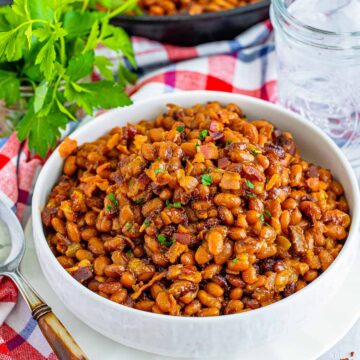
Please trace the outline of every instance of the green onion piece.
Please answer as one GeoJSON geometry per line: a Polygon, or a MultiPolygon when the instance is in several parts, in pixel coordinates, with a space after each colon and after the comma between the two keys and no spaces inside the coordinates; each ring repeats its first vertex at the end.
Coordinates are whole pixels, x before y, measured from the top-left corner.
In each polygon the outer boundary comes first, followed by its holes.
{"type": "Polygon", "coordinates": [[[162,169],[158,168],[160,169],[155,169],[154,171],[155,175],[159,175],[157,174],[164,172],[164,169],[162,169]]]}
{"type": "Polygon", "coordinates": [[[273,217],[272,216],[269,210],[265,210],[265,215],[269,217],[273,217]]]}
{"type": "Polygon", "coordinates": [[[143,199],[141,198],[138,199],[134,201],[136,202],[134,203],[138,204],[142,204],[143,203],[143,199]]]}
{"type": "Polygon", "coordinates": [[[199,136],[198,136],[201,141],[205,140],[205,139],[208,135],[209,133],[207,129],[203,129],[205,130],[201,130],[199,134],[199,136]]]}
{"type": "Polygon", "coordinates": [[[201,180],[202,184],[206,186],[210,186],[213,182],[213,180],[211,176],[212,175],[207,174],[203,174],[205,175],[202,175],[201,180]]]}
{"type": "Polygon", "coordinates": [[[148,227],[151,225],[151,222],[147,220],[145,220],[144,223],[145,226],[148,227]]]}
{"type": "Polygon", "coordinates": [[[257,149],[253,148],[254,149],[251,149],[252,154],[256,157],[258,154],[261,154],[261,151],[257,149]]]}
{"type": "Polygon", "coordinates": [[[126,230],[129,231],[132,229],[133,225],[132,223],[126,223],[125,226],[126,226],[126,230]]]}
{"type": "Polygon", "coordinates": [[[249,180],[247,180],[245,181],[248,188],[253,189],[255,188],[255,185],[249,180]]]}
{"type": "Polygon", "coordinates": [[[264,222],[265,218],[264,220],[264,215],[262,214],[259,215],[260,220],[264,222]]]}
{"type": "Polygon", "coordinates": [[[172,206],[175,208],[181,208],[182,206],[181,202],[179,201],[175,201],[172,206]]]}
{"type": "Polygon", "coordinates": [[[162,244],[166,242],[167,238],[166,239],[165,235],[161,234],[158,234],[157,237],[158,241],[162,244]]]}
{"type": "Polygon", "coordinates": [[[232,261],[233,264],[236,264],[238,262],[238,258],[236,256],[232,261]]]}
{"type": "Polygon", "coordinates": [[[184,131],[184,127],[182,124],[181,126],[179,126],[175,129],[180,133],[184,131]]]}

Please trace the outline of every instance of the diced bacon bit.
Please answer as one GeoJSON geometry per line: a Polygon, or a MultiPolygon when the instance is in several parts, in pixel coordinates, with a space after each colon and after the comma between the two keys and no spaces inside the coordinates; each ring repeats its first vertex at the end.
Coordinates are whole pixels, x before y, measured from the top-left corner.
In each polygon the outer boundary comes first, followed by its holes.
{"type": "Polygon", "coordinates": [[[128,125],[126,129],[127,129],[127,137],[130,139],[134,138],[137,133],[137,129],[132,125],[128,125]]]}
{"type": "Polygon", "coordinates": [[[229,190],[239,190],[240,188],[240,174],[233,172],[225,172],[222,177],[221,181],[219,185],[221,188],[229,190]]]}
{"type": "Polygon", "coordinates": [[[74,153],[77,148],[77,140],[73,140],[68,137],[66,137],[62,143],[60,145],[58,150],[61,157],[65,157],[64,158],[74,153]]]}
{"type": "Polygon", "coordinates": [[[143,173],[143,175],[142,173],[138,179],[139,187],[139,188],[143,190],[144,189],[145,189],[147,185],[151,182],[151,180],[147,175],[143,173]]]}
{"type": "Polygon", "coordinates": [[[191,193],[194,191],[198,184],[198,180],[194,177],[190,176],[185,176],[179,180],[179,184],[187,193],[191,193]]]}
{"type": "Polygon", "coordinates": [[[304,235],[304,230],[298,225],[294,226],[289,226],[289,229],[291,241],[293,245],[294,250],[297,255],[303,255],[306,251],[307,250],[306,245],[306,241],[304,235]]]}
{"type": "Polygon", "coordinates": [[[210,131],[215,133],[218,132],[222,132],[224,129],[224,125],[219,122],[215,121],[211,121],[210,124],[210,128],[209,126],[210,131]]]}
{"type": "Polygon", "coordinates": [[[141,149],[142,145],[148,141],[148,137],[146,136],[137,134],[134,138],[134,142],[133,142],[135,146],[136,149],[139,150],[141,149]]]}
{"type": "Polygon", "coordinates": [[[211,143],[208,143],[208,144],[200,146],[200,151],[204,156],[204,158],[208,160],[211,159],[218,159],[219,154],[218,149],[215,144],[211,143]]]}
{"type": "Polygon", "coordinates": [[[72,274],[75,279],[81,283],[82,283],[88,280],[93,277],[93,274],[89,266],[82,266],[84,267],[80,267],[72,274]]]}
{"type": "Polygon", "coordinates": [[[218,166],[220,169],[224,169],[229,165],[232,163],[230,162],[229,158],[225,157],[226,158],[222,158],[218,160],[218,166]]]}
{"type": "Polygon", "coordinates": [[[224,134],[223,136],[223,133],[219,132],[215,132],[211,133],[211,136],[215,141],[220,139],[223,138],[224,134]]]}
{"type": "Polygon", "coordinates": [[[242,169],[242,170],[246,176],[252,179],[263,182],[264,181],[265,181],[264,177],[258,169],[253,166],[245,165],[244,165],[242,169]]]}
{"type": "Polygon", "coordinates": [[[185,245],[190,245],[195,242],[195,241],[194,237],[190,234],[178,233],[174,233],[173,236],[174,239],[178,242],[185,245]]]}
{"type": "Polygon", "coordinates": [[[151,280],[146,284],[142,286],[134,292],[131,296],[132,299],[135,300],[147,289],[151,287],[154,283],[160,280],[165,277],[166,273],[167,272],[160,272],[162,273],[155,274],[151,280]]]}

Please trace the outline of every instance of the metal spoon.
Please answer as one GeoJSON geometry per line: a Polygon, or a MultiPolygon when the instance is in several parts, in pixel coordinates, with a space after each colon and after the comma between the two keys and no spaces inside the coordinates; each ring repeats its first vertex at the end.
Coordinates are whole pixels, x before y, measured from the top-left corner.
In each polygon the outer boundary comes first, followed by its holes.
{"type": "Polygon", "coordinates": [[[19,271],[19,265],[24,254],[25,250],[25,240],[22,228],[16,216],[5,204],[0,197],[0,275],[8,276],[14,281],[27,303],[32,313],[33,318],[37,321],[43,334],[54,351],[60,360],[75,360],[77,359],[86,360],[87,357],[49,307],[26,281],[19,271]]]}

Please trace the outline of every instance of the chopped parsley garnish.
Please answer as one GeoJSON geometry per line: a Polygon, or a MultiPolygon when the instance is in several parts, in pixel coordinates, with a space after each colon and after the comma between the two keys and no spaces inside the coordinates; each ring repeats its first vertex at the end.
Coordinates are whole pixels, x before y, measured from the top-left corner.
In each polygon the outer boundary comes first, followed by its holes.
{"type": "Polygon", "coordinates": [[[264,212],[266,216],[271,217],[272,217],[272,216],[269,210],[265,210],[265,212],[264,212]]]}
{"type": "Polygon", "coordinates": [[[155,169],[154,171],[155,175],[159,175],[157,174],[164,172],[164,169],[162,169],[158,168],[160,169],[155,169]]]}
{"type": "Polygon", "coordinates": [[[236,256],[232,261],[233,264],[236,264],[238,262],[238,258],[236,256]]]}
{"type": "Polygon", "coordinates": [[[167,246],[171,246],[175,241],[175,239],[172,239],[169,241],[168,242],[166,236],[162,234],[158,234],[157,237],[158,240],[160,244],[167,246]]]}
{"type": "Polygon", "coordinates": [[[201,144],[197,143],[195,145],[195,149],[197,149],[200,145],[201,144]]]}
{"type": "Polygon", "coordinates": [[[162,243],[166,242],[167,238],[166,239],[165,235],[161,234],[159,234],[158,233],[157,238],[160,243],[162,243]]]}
{"type": "Polygon", "coordinates": [[[127,231],[130,231],[132,229],[133,225],[132,223],[126,223],[125,226],[127,231]]]}
{"type": "Polygon", "coordinates": [[[255,157],[259,154],[261,154],[261,150],[259,150],[254,148],[252,149],[251,150],[252,153],[255,157]]]}
{"type": "Polygon", "coordinates": [[[107,195],[107,197],[111,202],[111,204],[107,204],[106,209],[109,211],[113,210],[116,206],[117,208],[118,202],[114,194],[112,193],[111,193],[107,195]]]}
{"type": "Polygon", "coordinates": [[[270,224],[266,222],[264,224],[265,226],[269,226],[270,228],[270,224]]]}
{"type": "Polygon", "coordinates": [[[205,140],[205,139],[208,135],[209,133],[207,129],[203,129],[205,130],[201,130],[199,134],[199,136],[198,136],[201,141],[205,140]]]}
{"type": "Polygon", "coordinates": [[[253,189],[255,188],[255,185],[249,180],[247,180],[245,181],[248,188],[253,189]]]}
{"type": "Polygon", "coordinates": [[[159,157],[157,157],[157,161],[160,161],[162,159],[159,157]]]}
{"type": "Polygon", "coordinates": [[[181,208],[182,206],[181,202],[180,201],[176,201],[173,203],[172,203],[167,199],[165,202],[166,207],[169,208],[181,208]]]}
{"type": "Polygon", "coordinates": [[[206,186],[210,186],[212,184],[213,180],[211,176],[212,175],[207,174],[203,174],[205,175],[202,175],[201,180],[202,184],[206,186]]]}
{"type": "Polygon", "coordinates": [[[109,193],[111,194],[107,194],[109,195],[107,196],[109,200],[113,202],[113,203],[117,203],[117,201],[115,195],[113,193],[109,193]]]}
{"type": "Polygon", "coordinates": [[[182,124],[181,126],[179,126],[175,129],[180,133],[184,131],[184,127],[182,124]]]}
{"type": "Polygon", "coordinates": [[[226,147],[227,146],[233,143],[234,142],[230,140],[226,140],[225,143],[226,147]]]}
{"type": "Polygon", "coordinates": [[[145,226],[148,227],[151,225],[151,222],[147,220],[145,220],[144,223],[145,226]]]}
{"type": "Polygon", "coordinates": [[[130,250],[129,250],[125,253],[130,257],[134,256],[133,255],[132,251],[130,250]]]}
{"type": "Polygon", "coordinates": [[[249,198],[257,198],[256,194],[250,193],[246,193],[246,196],[249,198]]]}
{"type": "Polygon", "coordinates": [[[264,220],[264,215],[262,214],[259,215],[260,220],[264,222],[265,218],[264,220]]]}
{"type": "Polygon", "coordinates": [[[136,202],[134,203],[138,204],[142,204],[143,203],[143,199],[141,198],[138,199],[134,201],[136,202]]]}

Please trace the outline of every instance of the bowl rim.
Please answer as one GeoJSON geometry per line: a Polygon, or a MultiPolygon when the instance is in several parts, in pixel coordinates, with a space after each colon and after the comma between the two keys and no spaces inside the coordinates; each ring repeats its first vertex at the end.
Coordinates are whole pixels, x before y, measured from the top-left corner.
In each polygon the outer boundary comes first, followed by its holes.
{"type": "Polygon", "coordinates": [[[58,161],[64,162],[58,153],[59,145],[48,159],[38,175],[33,194],[32,203],[32,216],[35,247],[44,245],[44,250],[55,271],[60,273],[62,277],[76,287],[82,295],[119,311],[123,311],[133,315],[167,321],[204,322],[213,323],[221,321],[231,321],[235,319],[240,320],[244,317],[263,316],[274,309],[292,302],[310,292],[314,286],[318,286],[337,269],[337,265],[347,253],[351,243],[355,241],[360,222],[360,192],[355,174],[348,160],[335,143],[315,125],[301,116],[279,106],[264,100],[244,95],[218,91],[196,90],[195,91],[175,92],[149,97],[144,100],[136,100],[131,106],[112,109],[96,117],[90,122],[75,130],[70,136],[73,139],[85,134],[92,128],[96,128],[103,119],[125,111],[130,107],[142,107],[155,101],[164,106],[170,102],[175,102],[174,96],[178,99],[192,97],[194,104],[209,101],[218,98],[220,103],[231,102],[239,103],[246,102],[248,106],[254,105],[262,108],[263,111],[278,112],[297,122],[306,130],[310,130],[325,141],[331,150],[339,157],[345,168],[347,176],[350,182],[349,191],[353,193],[352,222],[346,242],[339,254],[327,270],[312,282],[299,291],[290,296],[263,307],[242,313],[209,317],[194,317],[172,316],[144,311],[118,304],[93,292],[77,281],[60,265],[47,243],[41,220],[41,208],[39,202],[39,198],[43,185],[47,182],[46,175],[58,161]],[[202,97],[208,97],[210,100],[198,100],[202,97]]]}
{"type": "Polygon", "coordinates": [[[142,15],[141,16],[121,15],[114,17],[114,22],[119,21],[125,21],[141,23],[149,23],[153,24],[162,23],[187,22],[199,20],[209,20],[216,19],[229,16],[246,14],[250,12],[256,11],[270,6],[271,0],[259,0],[258,2],[252,3],[248,5],[242,6],[227,10],[223,10],[209,13],[205,13],[194,15],[185,14],[168,16],[164,15],[160,16],[142,15]]]}

